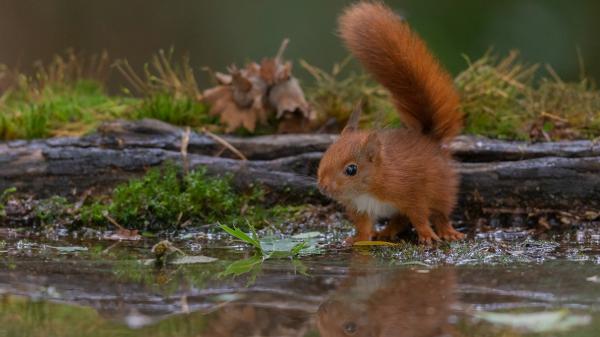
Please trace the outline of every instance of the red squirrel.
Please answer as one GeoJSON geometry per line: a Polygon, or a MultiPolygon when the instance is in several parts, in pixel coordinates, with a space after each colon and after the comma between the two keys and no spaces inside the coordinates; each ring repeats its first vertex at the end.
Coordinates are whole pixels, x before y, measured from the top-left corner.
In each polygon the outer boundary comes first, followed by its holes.
{"type": "Polygon", "coordinates": [[[441,240],[451,241],[461,239],[465,236],[453,228],[450,222],[450,215],[455,205],[459,178],[454,168],[450,153],[443,147],[444,143],[458,134],[462,127],[462,114],[459,107],[460,100],[451,78],[429,51],[424,43],[399,16],[381,2],[360,2],[347,8],[339,18],[339,32],[344,43],[367,71],[391,93],[396,108],[406,128],[368,131],[358,129],[359,110],[354,111],[338,140],[327,149],[320,162],[318,172],[318,186],[323,193],[343,204],[356,227],[356,235],[347,242],[370,240],[384,236],[393,239],[408,218],[415,229],[420,243],[428,244],[441,240]],[[390,218],[388,228],[377,237],[372,225],[380,218],[390,218]]]}

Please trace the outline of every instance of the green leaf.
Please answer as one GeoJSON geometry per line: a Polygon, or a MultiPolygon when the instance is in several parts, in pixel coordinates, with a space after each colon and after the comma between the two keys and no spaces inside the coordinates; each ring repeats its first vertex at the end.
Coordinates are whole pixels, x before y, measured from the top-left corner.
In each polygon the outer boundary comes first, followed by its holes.
{"type": "Polygon", "coordinates": [[[292,260],[292,264],[294,267],[296,272],[304,276],[310,276],[308,273],[308,267],[298,259],[294,259],[292,260]]]}
{"type": "Polygon", "coordinates": [[[262,251],[261,245],[258,239],[256,232],[253,232],[253,234],[254,238],[252,238],[242,231],[236,227],[232,228],[226,225],[222,224],[219,224],[220,228],[222,229],[232,236],[233,236],[244,242],[245,242],[253,246],[258,250],[262,251]]]}
{"type": "Polygon", "coordinates": [[[299,243],[291,249],[291,254],[294,256],[299,255],[300,251],[305,248],[307,248],[308,244],[304,241],[299,243]]]}
{"type": "Polygon", "coordinates": [[[224,271],[220,273],[220,276],[230,276],[228,275],[238,276],[249,272],[261,265],[263,261],[263,257],[258,255],[251,256],[252,257],[234,262],[228,265],[224,271]]]}
{"type": "Polygon", "coordinates": [[[300,255],[301,253],[306,254],[315,254],[321,252],[317,245],[318,243],[316,231],[309,235],[314,239],[300,240],[294,237],[282,238],[271,236],[260,238],[252,226],[250,226],[252,237],[235,227],[232,228],[226,225],[219,225],[223,230],[232,236],[255,247],[264,259],[271,258],[280,258],[300,255]]]}
{"type": "Polygon", "coordinates": [[[17,193],[15,192],[17,191],[16,187],[11,187],[6,189],[5,189],[0,196],[0,202],[4,202],[5,199],[11,194],[17,193]]]}

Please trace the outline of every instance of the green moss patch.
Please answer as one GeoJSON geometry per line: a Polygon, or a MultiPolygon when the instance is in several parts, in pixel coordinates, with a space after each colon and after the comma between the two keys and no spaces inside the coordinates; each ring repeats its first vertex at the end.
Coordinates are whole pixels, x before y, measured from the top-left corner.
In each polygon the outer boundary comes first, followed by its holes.
{"type": "Polygon", "coordinates": [[[168,165],[162,169],[152,169],[143,177],[118,186],[114,190],[110,196],[105,196],[92,201],[72,203],[61,197],[56,197],[36,201],[15,199],[3,200],[3,205],[11,201],[12,207],[22,208],[24,213],[18,218],[28,220],[34,225],[65,225],[71,227],[86,226],[100,228],[113,228],[114,222],[125,228],[155,231],[171,229],[191,228],[206,225],[228,224],[246,228],[250,225],[259,228],[271,223],[275,223],[292,218],[302,210],[302,206],[284,204],[272,205],[265,201],[266,191],[259,186],[251,186],[247,191],[238,191],[233,187],[230,177],[209,177],[202,168],[182,177],[179,173],[179,169],[173,165],[168,165]]]}

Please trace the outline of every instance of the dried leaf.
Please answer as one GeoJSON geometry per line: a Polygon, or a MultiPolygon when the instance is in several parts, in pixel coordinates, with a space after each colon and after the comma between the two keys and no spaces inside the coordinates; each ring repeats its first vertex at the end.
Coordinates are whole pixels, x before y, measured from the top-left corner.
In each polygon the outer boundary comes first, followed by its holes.
{"type": "Polygon", "coordinates": [[[251,132],[255,131],[257,124],[266,124],[273,112],[283,125],[278,129],[282,132],[308,131],[310,123],[317,118],[307,102],[297,79],[291,76],[292,64],[288,62],[283,62],[281,57],[288,43],[286,38],[275,58],[264,58],[260,64],[252,62],[239,70],[234,64],[227,69],[229,74],[213,73],[219,85],[204,91],[203,96],[205,101],[211,105],[211,114],[220,117],[220,122],[226,126],[225,132],[231,132],[242,127],[251,132]]]}
{"type": "Polygon", "coordinates": [[[358,241],[353,243],[354,246],[399,246],[399,244],[385,241],[358,241]]]}
{"type": "Polygon", "coordinates": [[[288,80],[277,84],[269,91],[269,103],[276,111],[276,117],[279,119],[283,117],[285,113],[294,113],[299,112],[302,116],[308,120],[313,120],[315,116],[311,114],[311,110],[305,98],[302,90],[297,79],[291,78],[288,80]]]}
{"type": "Polygon", "coordinates": [[[224,74],[219,72],[215,72],[214,75],[219,84],[223,85],[227,85],[231,84],[232,80],[232,76],[228,74],[224,74]]]}
{"type": "Polygon", "coordinates": [[[105,238],[109,240],[122,241],[136,241],[141,239],[141,237],[138,233],[138,230],[132,230],[121,228],[114,233],[105,238]]]}

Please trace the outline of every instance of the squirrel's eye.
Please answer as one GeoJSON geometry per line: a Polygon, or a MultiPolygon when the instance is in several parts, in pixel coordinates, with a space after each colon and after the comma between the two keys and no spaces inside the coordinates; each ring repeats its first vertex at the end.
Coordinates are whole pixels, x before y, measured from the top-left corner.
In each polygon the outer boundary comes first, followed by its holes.
{"type": "Polygon", "coordinates": [[[352,335],[356,333],[357,329],[357,327],[355,323],[353,322],[348,322],[343,325],[343,328],[346,335],[352,335]]]}
{"type": "Polygon", "coordinates": [[[356,175],[358,169],[356,164],[350,164],[346,166],[345,170],[345,174],[349,176],[353,176],[356,175]]]}

